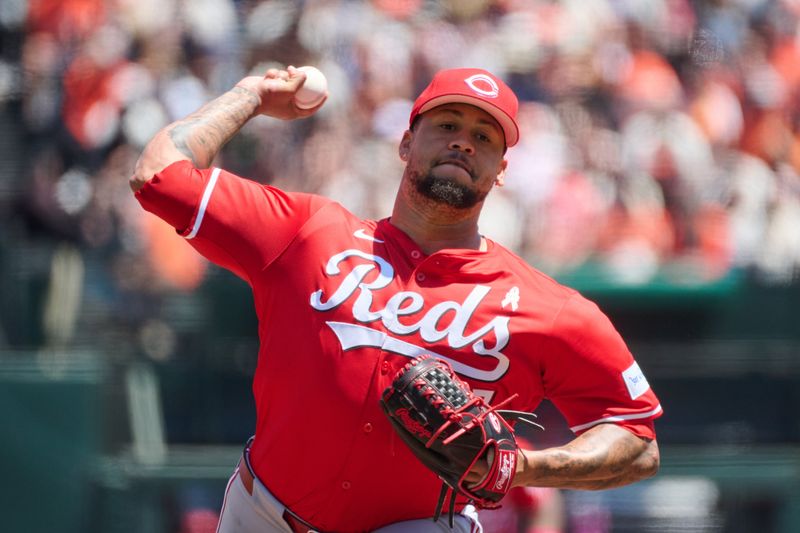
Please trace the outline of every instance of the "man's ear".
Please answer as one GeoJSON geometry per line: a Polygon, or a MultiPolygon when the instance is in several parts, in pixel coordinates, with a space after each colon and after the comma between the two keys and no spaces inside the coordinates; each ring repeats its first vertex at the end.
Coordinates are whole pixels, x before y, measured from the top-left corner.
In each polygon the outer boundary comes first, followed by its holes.
{"type": "Polygon", "coordinates": [[[402,161],[407,162],[410,153],[410,149],[412,134],[409,130],[406,130],[400,143],[398,149],[399,156],[402,161]]]}
{"type": "Polygon", "coordinates": [[[495,179],[495,185],[498,187],[503,187],[504,183],[505,174],[508,162],[506,159],[503,159],[500,166],[500,169],[495,179]]]}

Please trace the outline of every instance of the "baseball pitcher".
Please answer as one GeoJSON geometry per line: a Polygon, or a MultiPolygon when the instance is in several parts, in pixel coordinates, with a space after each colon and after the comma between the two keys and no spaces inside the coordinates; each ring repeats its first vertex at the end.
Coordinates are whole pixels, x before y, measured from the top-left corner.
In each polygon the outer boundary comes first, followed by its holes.
{"type": "Polygon", "coordinates": [[[191,115],[164,128],[145,147],[130,182],[141,205],[173,226],[199,253],[245,280],[252,288],[259,325],[260,350],[252,388],[257,411],[256,430],[228,484],[218,530],[222,533],[305,532],[481,532],[475,508],[497,506],[512,486],[600,489],[624,485],[654,475],[660,463],[653,422],[663,409],[618,332],[596,305],[546,276],[478,230],[482,202],[494,187],[503,186],[507,149],[518,143],[517,98],[504,82],[487,71],[470,68],[439,71],[416,100],[397,150],[404,167],[391,217],[366,221],[320,195],[287,192],[242,178],[212,165],[216,154],[249,120],[261,115],[290,120],[312,116],[321,106],[301,110],[293,98],[306,79],[303,71],[290,67],[247,78],[191,115]],[[516,443],[515,428],[545,397],[554,403],[575,433],[575,439],[559,447],[531,450],[516,443]]]}

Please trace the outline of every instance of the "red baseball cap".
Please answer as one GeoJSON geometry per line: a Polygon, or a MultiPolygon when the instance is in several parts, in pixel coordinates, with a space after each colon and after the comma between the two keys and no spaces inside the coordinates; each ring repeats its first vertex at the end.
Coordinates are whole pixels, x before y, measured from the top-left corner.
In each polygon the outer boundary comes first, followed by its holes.
{"type": "Polygon", "coordinates": [[[449,103],[462,103],[476,106],[490,114],[500,125],[504,133],[507,147],[515,146],[519,138],[519,130],[516,120],[518,101],[513,91],[501,80],[485,70],[473,68],[440,70],[415,101],[408,124],[412,125],[418,116],[435,107],[449,103]]]}

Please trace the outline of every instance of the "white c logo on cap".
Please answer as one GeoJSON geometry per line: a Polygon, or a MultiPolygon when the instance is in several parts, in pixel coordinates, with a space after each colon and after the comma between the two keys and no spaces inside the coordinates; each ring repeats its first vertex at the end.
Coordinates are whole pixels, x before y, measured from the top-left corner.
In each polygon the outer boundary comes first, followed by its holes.
{"type": "Polygon", "coordinates": [[[495,81],[489,76],[482,74],[476,74],[464,80],[465,82],[472,90],[481,95],[490,98],[496,98],[499,94],[499,88],[495,81]],[[484,87],[478,87],[478,82],[484,87]]]}

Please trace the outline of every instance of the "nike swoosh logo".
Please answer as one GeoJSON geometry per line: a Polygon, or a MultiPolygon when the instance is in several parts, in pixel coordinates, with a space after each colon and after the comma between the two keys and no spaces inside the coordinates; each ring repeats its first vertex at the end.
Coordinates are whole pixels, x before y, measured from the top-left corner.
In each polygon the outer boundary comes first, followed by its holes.
{"type": "Polygon", "coordinates": [[[352,234],[356,237],[361,239],[375,242],[380,243],[384,243],[385,241],[376,238],[365,233],[363,229],[358,229],[352,234]]]}

